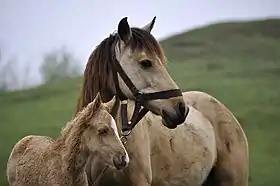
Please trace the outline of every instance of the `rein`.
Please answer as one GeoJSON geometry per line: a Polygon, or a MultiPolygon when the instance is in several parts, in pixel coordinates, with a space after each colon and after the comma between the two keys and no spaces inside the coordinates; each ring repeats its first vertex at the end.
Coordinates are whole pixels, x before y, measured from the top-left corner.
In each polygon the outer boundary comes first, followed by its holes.
{"type": "MultiPolygon", "coordinates": [[[[144,105],[149,101],[151,100],[162,99],[168,99],[174,97],[182,96],[181,90],[179,89],[172,89],[164,91],[160,91],[151,93],[144,93],[138,90],[131,80],[130,79],[126,74],[121,66],[119,61],[116,59],[115,52],[112,52],[112,60],[110,61],[112,66],[113,78],[115,86],[117,98],[121,101],[121,109],[122,131],[122,136],[121,138],[124,144],[125,144],[127,140],[126,137],[129,136],[132,130],[136,125],[149,111],[144,105]],[[122,79],[127,86],[133,94],[135,98],[135,105],[133,113],[131,118],[129,122],[127,116],[127,102],[128,98],[124,95],[119,86],[118,73],[122,79]]],[[[114,47],[112,47],[113,51],[114,47]]]]}

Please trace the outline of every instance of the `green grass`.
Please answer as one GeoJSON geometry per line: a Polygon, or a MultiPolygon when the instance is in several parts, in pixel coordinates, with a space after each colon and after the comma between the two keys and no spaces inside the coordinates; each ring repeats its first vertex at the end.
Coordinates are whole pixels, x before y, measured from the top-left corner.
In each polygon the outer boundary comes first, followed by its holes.
{"type": "MultiPolygon", "coordinates": [[[[168,67],[170,73],[180,87],[185,90],[201,90],[213,95],[226,105],[237,117],[241,123],[248,137],[250,149],[250,163],[251,177],[250,186],[280,186],[280,178],[277,173],[280,166],[280,122],[280,20],[266,20],[240,23],[227,23],[211,25],[207,27],[198,29],[172,37],[162,42],[169,60],[168,67]]],[[[25,135],[32,134],[48,135],[54,137],[58,135],[62,126],[72,117],[78,96],[81,79],[75,79],[56,84],[42,86],[35,89],[5,94],[0,94],[0,144],[1,148],[0,159],[0,185],[7,185],[5,176],[6,162],[14,143],[25,135]]]]}

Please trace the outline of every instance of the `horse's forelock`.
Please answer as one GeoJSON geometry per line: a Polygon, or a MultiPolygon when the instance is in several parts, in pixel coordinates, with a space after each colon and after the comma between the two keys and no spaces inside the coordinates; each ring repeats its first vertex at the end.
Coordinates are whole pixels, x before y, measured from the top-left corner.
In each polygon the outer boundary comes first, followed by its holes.
{"type": "Polygon", "coordinates": [[[165,61],[165,55],[163,50],[159,43],[154,37],[153,35],[152,35],[148,32],[139,28],[131,28],[132,30],[132,41],[130,42],[130,46],[132,49],[133,50],[143,50],[149,54],[150,55],[154,55],[158,56],[162,63],[166,62],[165,61]]]}

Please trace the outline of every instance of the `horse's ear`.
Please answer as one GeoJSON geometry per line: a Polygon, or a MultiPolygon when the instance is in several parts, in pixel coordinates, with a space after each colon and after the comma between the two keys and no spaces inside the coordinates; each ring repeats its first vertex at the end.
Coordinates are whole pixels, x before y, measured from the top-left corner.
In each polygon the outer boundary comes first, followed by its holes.
{"type": "Polygon", "coordinates": [[[143,30],[145,30],[150,33],[154,26],[156,18],[156,15],[151,22],[146,25],[147,26],[142,27],[143,30]]]}
{"type": "Polygon", "coordinates": [[[125,17],[119,22],[118,27],[118,34],[121,40],[126,44],[128,44],[131,38],[132,38],[132,34],[131,29],[127,21],[127,17],[125,17]]]}
{"type": "Polygon", "coordinates": [[[105,103],[104,104],[105,107],[108,112],[111,113],[115,104],[116,100],[116,96],[113,96],[113,97],[109,102],[105,103]]]}

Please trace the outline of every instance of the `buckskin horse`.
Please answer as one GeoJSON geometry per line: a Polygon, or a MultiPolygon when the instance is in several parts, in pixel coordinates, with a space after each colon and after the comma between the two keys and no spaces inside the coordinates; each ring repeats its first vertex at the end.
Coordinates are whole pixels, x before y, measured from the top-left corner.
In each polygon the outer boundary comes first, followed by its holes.
{"type": "Polygon", "coordinates": [[[239,123],[232,113],[220,102],[215,98],[207,93],[196,91],[190,91],[182,93],[169,74],[165,66],[166,58],[160,45],[150,33],[154,26],[155,18],[143,28],[130,27],[126,17],[119,22],[117,32],[104,39],[94,50],[90,56],[85,69],[81,94],[77,106],[76,113],[93,100],[99,91],[103,101],[107,102],[115,95],[117,100],[112,113],[116,119],[119,133],[121,134],[130,158],[130,164],[121,172],[116,172],[112,170],[102,171],[106,166],[96,162],[93,156],[87,165],[87,172],[89,184],[95,182],[96,175],[101,174],[98,185],[103,186],[109,184],[113,185],[154,186],[160,185],[165,186],[196,186],[200,185],[209,186],[248,186],[249,156],[247,138],[239,123]]]}

